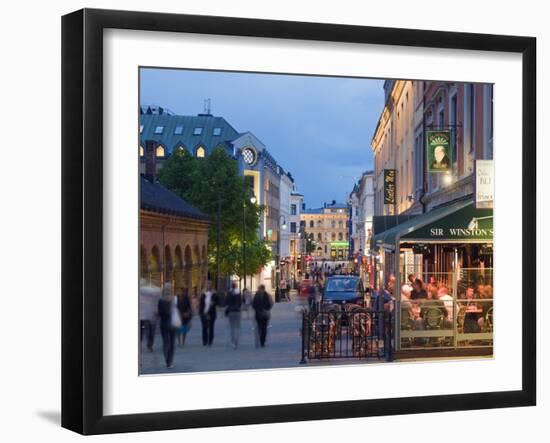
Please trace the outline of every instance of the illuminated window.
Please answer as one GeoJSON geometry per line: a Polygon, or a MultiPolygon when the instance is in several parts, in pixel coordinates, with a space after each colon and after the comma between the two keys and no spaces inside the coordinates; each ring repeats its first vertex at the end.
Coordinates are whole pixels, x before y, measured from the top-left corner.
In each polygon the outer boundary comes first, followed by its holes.
{"type": "Polygon", "coordinates": [[[159,157],[164,157],[165,155],[165,151],[164,147],[159,145],[156,149],[156,156],[159,157]]]}
{"type": "Polygon", "coordinates": [[[199,158],[204,158],[206,154],[206,153],[205,149],[201,146],[202,147],[197,148],[196,153],[196,157],[199,158]]]}
{"type": "Polygon", "coordinates": [[[174,132],[174,134],[181,135],[183,132],[183,126],[176,126],[174,132]]]}
{"type": "Polygon", "coordinates": [[[195,127],[193,133],[193,135],[201,135],[203,130],[203,128],[201,127],[195,127]]]}
{"type": "Polygon", "coordinates": [[[154,134],[162,134],[164,130],[164,126],[156,126],[155,129],[154,134]]]}
{"type": "Polygon", "coordinates": [[[222,128],[218,127],[217,127],[213,129],[213,134],[214,136],[218,136],[221,135],[222,128]]]}
{"type": "Polygon", "coordinates": [[[141,145],[139,148],[139,153],[140,157],[143,157],[144,155],[144,149],[141,145]]]}
{"type": "Polygon", "coordinates": [[[140,129],[139,130],[140,134],[143,132],[144,126],[145,125],[140,125],[140,129]]]}

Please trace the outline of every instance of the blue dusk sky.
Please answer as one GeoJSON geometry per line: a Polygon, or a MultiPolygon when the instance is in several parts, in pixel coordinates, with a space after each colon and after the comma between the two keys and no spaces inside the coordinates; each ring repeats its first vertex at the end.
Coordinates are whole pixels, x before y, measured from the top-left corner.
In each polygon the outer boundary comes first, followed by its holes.
{"type": "Polygon", "coordinates": [[[155,104],[169,109],[179,115],[195,115],[204,111],[204,99],[211,98],[211,114],[223,117],[239,132],[250,131],[260,139],[281,166],[293,175],[298,191],[304,195],[307,207],[320,207],[326,201],[336,200],[344,202],[363,171],[373,169],[373,157],[370,144],[376,125],[384,104],[383,80],[329,77],[197,71],[173,69],[148,69],[141,69],[140,104],[155,104]]]}

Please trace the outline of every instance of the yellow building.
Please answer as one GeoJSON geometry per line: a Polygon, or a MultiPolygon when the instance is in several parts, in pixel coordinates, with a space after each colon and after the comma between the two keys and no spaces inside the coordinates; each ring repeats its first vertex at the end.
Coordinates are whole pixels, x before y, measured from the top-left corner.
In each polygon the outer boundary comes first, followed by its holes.
{"type": "Polygon", "coordinates": [[[333,200],[330,204],[325,203],[322,208],[308,209],[303,210],[300,215],[301,227],[307,236],[313,235],[314,249],[312,253],[313,259],[318,262],[323,260],[342,261],[347,261],[349,252],[349,208],[346,204],[338,203],[333,200]]]}

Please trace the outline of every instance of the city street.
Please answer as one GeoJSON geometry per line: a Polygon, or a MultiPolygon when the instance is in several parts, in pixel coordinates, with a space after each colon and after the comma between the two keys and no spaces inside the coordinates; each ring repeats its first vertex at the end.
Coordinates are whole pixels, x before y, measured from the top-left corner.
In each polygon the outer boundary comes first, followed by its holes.
{"type": "Polygon", "coordinates": [[[240,343],[238,349],[233,349],[229,343],[229,324],[223,308],[218,308],[218,313],[215,325],[215,338],[211,347],[202,346],[201,333],[201,325],[199,317],[195,315],[192,320],[192,327],[187,336],[185,347],[176,346],[174,368],[170,369],[166,368],[162,351],[162,341],[158,326],[154,346],[154,352],[148,352],[143,345],[141,374],[146,374],[233,370],[291,367],[298,366],[301,358],[301,340],[300,336],[301,318],[299,303],[293,301],[274,304],[265,348],[255,347],[255,323],[252,309],[242,313],[240,343]]]}

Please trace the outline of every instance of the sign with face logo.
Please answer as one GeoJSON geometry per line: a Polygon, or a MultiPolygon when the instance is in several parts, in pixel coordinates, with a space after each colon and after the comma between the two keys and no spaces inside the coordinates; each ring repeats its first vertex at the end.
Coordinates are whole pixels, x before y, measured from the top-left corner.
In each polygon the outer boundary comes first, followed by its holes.
{"type": "Polygon", "coordinates": [[[452,146],[451,131],[427,131],[426,134],[427,162],[428,172],[434,173],[447,172],[451,172],[452,166],[452,146]]]}

